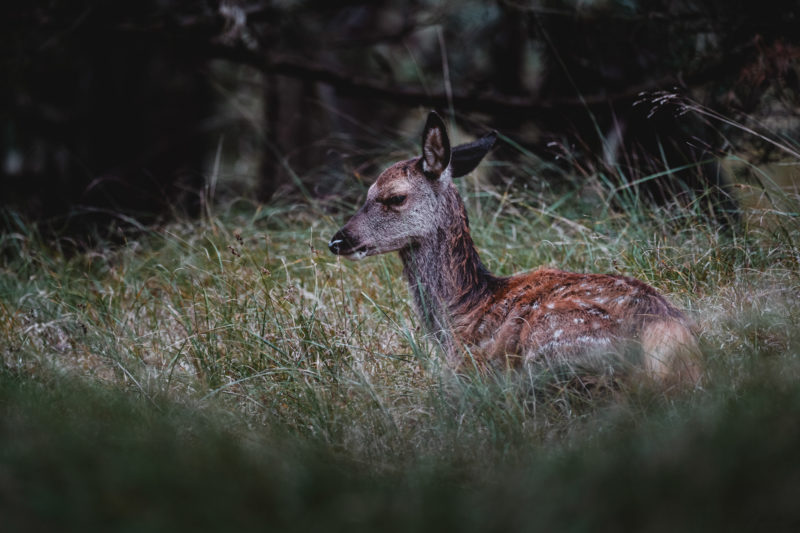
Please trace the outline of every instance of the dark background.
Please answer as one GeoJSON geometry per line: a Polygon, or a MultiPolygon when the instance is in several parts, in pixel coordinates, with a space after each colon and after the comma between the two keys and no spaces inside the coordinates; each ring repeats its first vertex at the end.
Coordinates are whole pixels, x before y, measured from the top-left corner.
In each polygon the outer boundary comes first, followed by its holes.
{"type": "Polygon", "coordinates": [[[404,142],[431,107],[442,111],[466,137],[494,127],[514,143],[502,143],[496,157],[511,164],[492,178],[527,184],[540,179],[581,179],[594,174],[632,182],[672,167],[666,178],[642,180],[643,198],[663,202],[705,191],[710,218],[726,222],[737,215],[730,180],[715,161],[718,156],[743,149],[757,164],[776,158],[774,150],[695,110],[715,111],[730,119],[767,125],[775,135],[797,140],[798,76],[800,69],[800,1],[636,1],[394,1],[340,0],[274,1],[72,0],[43,2],[5,2],[0,15],[0,207],[54,229],[80,232],[115,221],[153,221],[180,214],[193,216],[224,193],[264,203],[304,196],[320,199],[339,197],[352,188],[352,177],[371,179],[394,143],[404,142]],[[543,162],[539,168],[516,165],[523,157],[543,162]]]}

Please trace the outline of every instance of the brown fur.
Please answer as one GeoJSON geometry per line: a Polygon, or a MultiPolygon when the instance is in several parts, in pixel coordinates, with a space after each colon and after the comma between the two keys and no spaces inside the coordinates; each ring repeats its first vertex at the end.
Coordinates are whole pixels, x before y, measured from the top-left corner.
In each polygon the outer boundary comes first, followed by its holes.
{"type": "Polygon", "coordinates": [[[427,329],[436,335],[446,351],[449,363],[458,369],[467,355],[480,366],[517,365],[528,362],[577,361],[589,354],[608,354],[634,346],[643,358],[642,367],[647,374],[661,380],[698,382],[700,373],[695,361],[697,345],[686,317],[652,287],[636,279],[617,275],[572,273],[546,268],[509,277],[496,277],[483,266],[471,238],[466,210],[451,180],[450,150],[444,126],[430,119],[423,138],[423,158],[398,163],[385,170],[370,189],[365,206],[331,239],[330,250],[350,258],[399,250],[415,306],[427,329]]]}

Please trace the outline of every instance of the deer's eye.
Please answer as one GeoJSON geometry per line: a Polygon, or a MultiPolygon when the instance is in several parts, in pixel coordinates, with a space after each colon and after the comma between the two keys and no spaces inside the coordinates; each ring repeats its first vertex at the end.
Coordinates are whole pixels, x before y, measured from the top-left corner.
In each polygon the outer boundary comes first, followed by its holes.
{"type": "Polygon", "coordinates": [[[391,206],[398,206],[404,203],[406,199],[407,195],[395,195],[387,198],[383,201],[384,205],[391,206]]]}

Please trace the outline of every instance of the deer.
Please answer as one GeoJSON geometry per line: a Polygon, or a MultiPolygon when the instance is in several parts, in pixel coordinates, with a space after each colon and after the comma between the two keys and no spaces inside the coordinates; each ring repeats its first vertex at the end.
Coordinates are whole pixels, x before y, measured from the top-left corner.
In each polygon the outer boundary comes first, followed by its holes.
{"type": "Polygon", "coordinates": [[[368,189],[365,203],[333,236],[328,245],[332,253],[353,260],[398,251],[416,312],[426,331],[436,338],[443,349],[448,366],[459,372],[469,360],[480,368],[513,367],[535,362],[551,363],[577,361],[582,358],[633,351],[637,354],[635,367],[659,382],[700,384],[701,373],[697,362],[698,346],[692,322],[653,287],[637,279],[616,274],[576,273],[545,267],[513,276],[495,276],[485,267],[472,240],[466,209],[453,181],[472,172],[494,145],[498,135],[494,130],[473,142],[452,147],[442,118],[432,110],[422,131],[422,155],[390,165],[368,189]]]}

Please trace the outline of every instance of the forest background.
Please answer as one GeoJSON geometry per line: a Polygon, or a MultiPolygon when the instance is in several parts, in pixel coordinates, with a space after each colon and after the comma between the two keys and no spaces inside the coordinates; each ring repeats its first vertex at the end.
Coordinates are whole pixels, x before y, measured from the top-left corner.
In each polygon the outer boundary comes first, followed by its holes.
{"type": "Polygon", "coordinates": [[[133,530],[221,529],[432,530],[793,530],[799,526],[800,386],[800,5],[797,1],[592,0],[449,0],[59,1],[5,2],[0,17],[0,515],[9,530],[107,528],[133,530]],[[387,164],[418,154],[420,129],[431,108],[444,115],[456,144],[497,129],[499,144],[473,175],[459,182],[480,254],[494,272],[506,274],[543,266],[635,276],[657,287],[698,323],[705,380],[694,390],[667,390],[571,368],[454,377],[442,368],[439,350],[417,325],[395,256],[381,256],[352,265],[326,252],[326,241],[363,199],[368,185],[387,164]]]}

